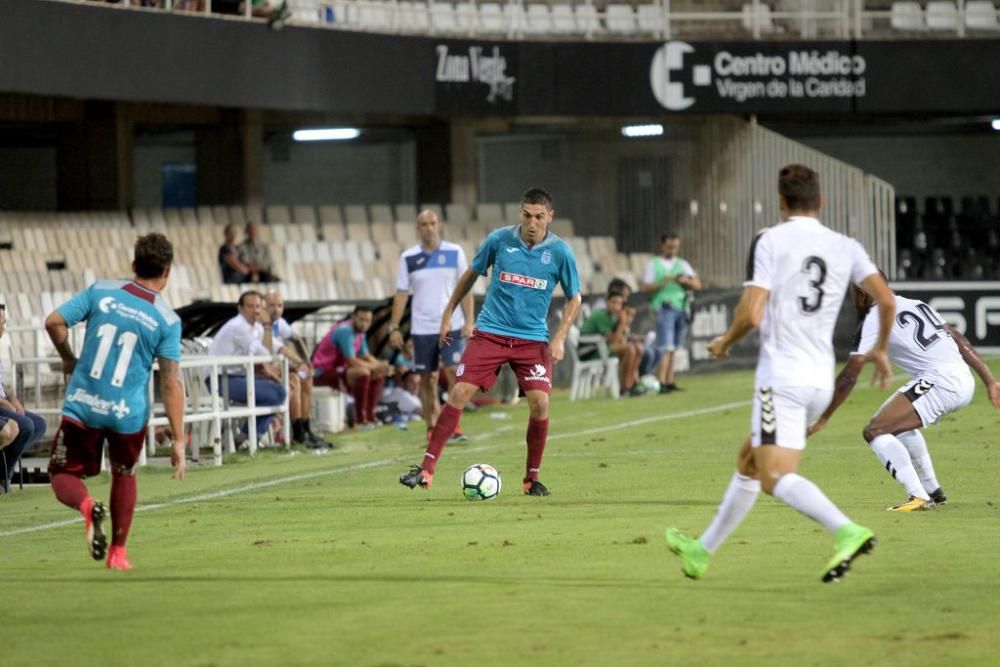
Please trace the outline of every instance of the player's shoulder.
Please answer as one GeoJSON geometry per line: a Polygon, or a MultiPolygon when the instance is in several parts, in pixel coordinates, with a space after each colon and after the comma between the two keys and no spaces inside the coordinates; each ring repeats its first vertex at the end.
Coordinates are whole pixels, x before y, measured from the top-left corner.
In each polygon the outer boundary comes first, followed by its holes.
{"type": "Polygon", "coordinates": [[[456,243],[446,240],[441,240],[440,250],[451,251],[463,251],[462,247],[456,243]]]}
{"type": "Polygon", "coordinates": [[[104,292],[120,290],[131,281],[120,279],[98,279],[87,288],[87,291],[92,292],[104,292]]]}
{"type": "Polygon", "coordinates": [[[166,326],[170,327],[180,324],[180,318],[161,295],[156,295],[152,306],[163,320],[166,326]]]}
{"type": "Polygon", "coordinates": [[[422,250],[421,246],[419,243],[403,250],[401,256],[405,258],[421,254],[422,250]]]}

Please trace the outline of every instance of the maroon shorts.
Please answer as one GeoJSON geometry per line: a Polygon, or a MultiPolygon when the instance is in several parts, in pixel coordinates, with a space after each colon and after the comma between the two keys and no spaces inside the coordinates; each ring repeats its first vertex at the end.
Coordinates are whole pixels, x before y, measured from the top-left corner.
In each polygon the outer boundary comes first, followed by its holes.
{"type": "Polygon", "coordinates": [[[313,385],[317,387],[328,387],[339,390],[347,389],[347,367],[343,366],[336,368],[315,368],[313,380],[313,385]]]}
{"type": "Polygon", "coordinates": [[[536,390],[551,393],[551,355],[548,343],[498,335],[475,330],[456,370],[456,381],[477,385],[484,393],[492,387],[503,365],[508,363],[516,376],[521,390],[525,392],[536,390]]]}
{"type": "Polygon", "coordinates": [[[117,474],[131,475],[145,444],[146,429],[132,434],[121,434],[105,429],[95,429],[64,416],[54,437],[49,466],[49,474],[66,473],[79,477],[92,477],[99,474],[103,445],[106,439],[109,446],[109,456],[112,469],[117,474]]]}

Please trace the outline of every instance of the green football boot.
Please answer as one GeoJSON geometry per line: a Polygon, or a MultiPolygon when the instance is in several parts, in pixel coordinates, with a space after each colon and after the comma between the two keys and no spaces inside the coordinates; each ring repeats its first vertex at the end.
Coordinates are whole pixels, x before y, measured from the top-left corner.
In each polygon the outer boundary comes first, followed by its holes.
{"type": "Polygon", "coordinates": [[[681,557],[683,565],[682,569],[686,577],[697,579],[702,577],[708,569],[710,554],[699,541],[686,535],[675,528],[668,528],[665,534],[666,541],[671,551],[681,557]]]}
{"type": "Polygon", "coordinates": [[[861,555],[869,553],[874,548],[876,541],[872,531],[860,525],[850,523],[838,528],[835,534],[836,551],[824,570],[822,581],[826,583],[838,581],[846,575],[854,559],[861,555]]]}

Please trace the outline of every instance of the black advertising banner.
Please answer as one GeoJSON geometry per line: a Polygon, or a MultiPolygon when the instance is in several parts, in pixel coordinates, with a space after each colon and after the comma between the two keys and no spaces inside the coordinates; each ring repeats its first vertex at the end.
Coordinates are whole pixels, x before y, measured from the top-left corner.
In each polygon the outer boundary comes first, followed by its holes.
{"type": "Polygon", "coordinates": [[[940,313],[945,320],[965,335],[976,349],[985,354],[1000,354],[1000,282],[902,282],[892,284],[893,289],[903,296],[924,301],[940,313]]]}
{"type": "Polygon", "coordinates": [[[879,41],[725,41],[607,42],[465,40],[394,35],[290,25],[277,32],[261,23],[156,11],[133,11],[103,4],[3,0],[0,4],[0,92],[94,99],[167,102],[247,108],[430,115],[659,115],[675,113],[798,113],[995,112],[1000,93],[1000,39],[939,39],[879,41]]]}

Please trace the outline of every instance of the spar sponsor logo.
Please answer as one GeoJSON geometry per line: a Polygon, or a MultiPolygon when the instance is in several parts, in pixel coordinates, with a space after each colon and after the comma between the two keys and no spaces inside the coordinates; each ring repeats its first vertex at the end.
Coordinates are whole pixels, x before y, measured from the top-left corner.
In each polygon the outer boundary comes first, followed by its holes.
{"type": "Polygon", "coordinates": [[[547,280],[504,271],[502,271],[499,278],[501,282],[512,284],[535,289],[544,290],[547,286],[547,280]]]}
{"type": "Polygon", "coordinates": [[[713,53],[705,48],[699,50],[687,42],[670,41],[655,51],[650,68],[650,82],[655,98],[666,109],[677,111],[695,106],[698,101],[713,97],[741,104],[750,100],[766,100],[834,98],[847,99],[864,97],[866,92],[864,76],[867,66],[864,56],[843,51],[839,48],[796,50],[791,46],[787,52],[769,53],[755,51],[740,53],[724,49],[713,53]]]}

